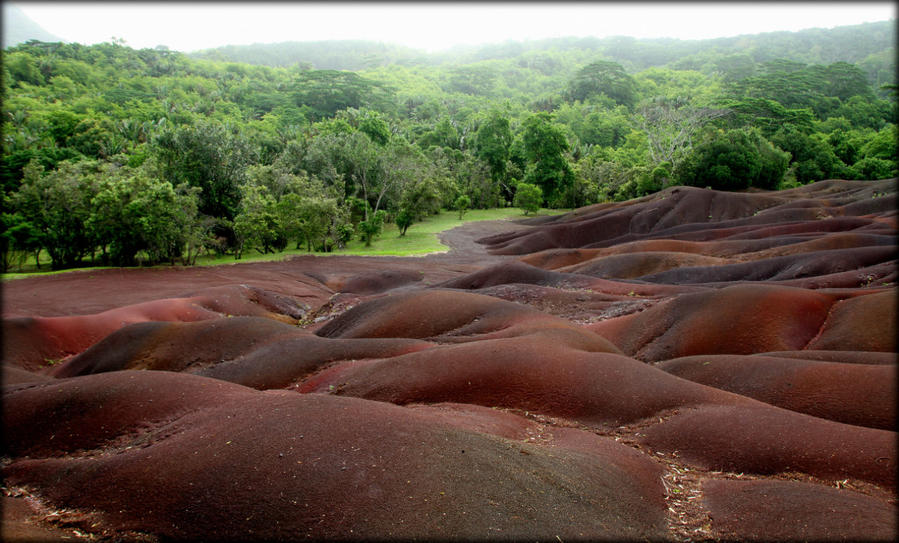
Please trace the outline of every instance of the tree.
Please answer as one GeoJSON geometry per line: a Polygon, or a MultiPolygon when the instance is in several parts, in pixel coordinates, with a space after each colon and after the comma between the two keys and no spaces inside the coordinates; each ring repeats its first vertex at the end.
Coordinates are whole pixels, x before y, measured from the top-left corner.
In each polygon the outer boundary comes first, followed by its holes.
{"type": "Polygon", "coordinates": [[[397,215],[395,219],[395,222],[400,232],[400,237],[404,236],[408,228],[414,221],[414,217],[413,213],[410,209],[406,208],[402,208],[397,215]]]}
{"type": "Polygon", "coordinates": [[[237,242],[235,248],[235,258],[240,259],[244,250],[256,249],[263,254],[272,252],[280,246],[279,250],[286,246],[286,240],[281,229],[275,207],[277,203],[264,186],[254,185],[246,185],[241,188],[243,195],[240,205],[240,210],[234,220],[234,230],[237,242]]]}
{"type": "Polygon", "coordinates": [[[682,162],[676,174],[681,184],[702,187],[708,187],[719,190],[741,190],[752,186],[769,189],[776,188],[786,171],[790,154],[777,149],[757,132],[737,129],[724,132],[715,132],[710,134],[705,141],[698,145],[694,149],[682,162]]]}
{"type": "Polygon", "coordinates": [[[476,156],[485,162],[488,166],[493,184],[502,188],[503,193],[507,197],[511,196],[511,190],[506,182],[512,137],[509,119],[496,110],[492,110],[488,115],[486,121],[481,124],[476,132],[474,146],[476,156]]]}
{"type": "Polygon", "coordinates": [[[887,160],[874,157],[867,157],[861,159],[851,166],[850,170],[856,179],[873,180],[886,179],[899,176],[895,160],[887,160]]]}
{"type": "Polygon", "coordinates": [[[404,236],[408,228],[415,222],[421,220],[429,214],[438,212],[440,208],[440,198],[433,180],[426,178],[418,178],[405,186],[400,202],[400,209],[395,219],[397,225],[400,231],[400,236],[404,236]]]}
{"type": "Polygon", "coordinates": [[[199,205],[200,212],[207,215],[232,220],[237,213],[241,197],[239,188],[245,181],[246,168],[255,158],[249,143],[240,135],[232,133],[220,124],[203,121],[193,125],[163,130],[155,139],[153,144],[161,178],[176,186],[184,182],[201,189],[199,205]]]}
{"type": "Polygon", "coordinates": [[[427,149],[432,146],[447,147],[453,149],[460,149],[460,135],[449,117],[444,117],[436,123],[432,129],[424,133],[417,141],[418,145],[423,149],[427,149]]]}
{"type": "Polygon", "coordinates": [[[524,151],[529,164],[525,178],[526,182],[540,187],[543,195],[552,207],[558,207],[561,203],[560,199],[563,194],[574,182],[574,177],[572,169],[564,154],[569,150],[569,145],[564,133],[560,128],[552,123],[548,113],[538,113],[528,118],[523,125],[522,139],[524,146],[524,151]]]}
{"type": "Polygon", "coordinates": [[[630,108],[635,105],[637,96],[637,88],[635,80],[628,74],[620,64],[610,61],[596,61],[579,70],[569,85],[568,95],[571,100],[585,101],[594,96],[604,94],[618,103],[630,108]]]}
{"type": "Polygon", "coordinates": [[[25,166],[23,182],[19,190],[13,197],[14,204],[24,218],[42,233],[41,242],[51,258],[51,267],[55,270],[75,266],[96,246],[87,225],[91,214],[91,200],[97,194],[96,164],[86,162],[75,164],[67,162],[61,163],[59,169],[45,173],[36,160],[25,166]]]}
{"type": "Polygon", "coordinates": [[[311,252],[318,245],[324,252],[329,250],[328,238],[337,232],[332,232],[332,227],[336,226],[340,215],[336,199],[331,198],[311,197],[303,199],[300,207],[298,216],[300,224],[299,232],[307,244],[307,250],[311,252]]]}
{"type": "Polygon", "coordinates": [[[833,177],[838,172],[846,168],[836,156],[832,147],[826,142],[821,134],[806,134],[792,125],[786,124],[771,137],[771,141],[781,149],[790,153],[792,157],[790,163],[795,172],[796,181],[803,184],[833,177]]]}
{"type": "Polygon", "coordinates": [[[470,206],[471,202],[470,198],[465,195],[461,195],[455,200],[454,205],[455,209],[459,211],[459,220],[462,220],[464,215],[467,211],[470,206]]]}
{"type": "Polygon", "coordinates": [[[692,148],[694,134],[708,121],[728,114],[728,110],[696,107],[683,98],[674,98],[656,97],[644,103],[640,109],[639,123],[648,138],[651,163],[655,165],[666,162],[676,166],[692,148]]]}
{"type": "Polygon", "coordinates": [[[814,113],[809,109],[805,108],[788,109],[777,101],[765,98],[742,97],[736,100],[725,100],[720,103],[720,109],[725,109],[731,112],[726,118],[728,127],[737,128],[751,126],[759,128],[764,137],[770,137],[782,126],[786,123],[792,124],[809,133],[813,128],[814,113]]]}
{"type": "Polygon", "coordinates": [[[535,212],[539,210],[543,199],[543,193],[540,187],[529,183],[518,183],[514,199],[514,205],[522,209],[526,215],[530,212],[535,212]]]}
{"type": "Polygon", "coordinates": [[[358,227],[362,234],[362,238],[366,247],[370,247],[373,238],[381,233],[387,214],[385,210],[379,210],[379,211],[371,214],[369,219],[360,222],[358,227]]]}
{"type": "Polygon", "coordinates": [[[92,211],[88,225],[100,246],[109,249],[109,257],[114,265],[130,266],[135,264],[137,254],[142,251],[146,253],[149,262],[154,263],[166,260],[172,262],[182,254],[190,233],[189,229],[196,221],[196,191],[184,191],[180,194],[167,182],[152,178],[143,170],[133,171],[125,167],[120,171],[106,171],[98,193],[91,201],[92,211]]]}
{"type": "Polygon", "coordinates": [[[18,254],[19,268],[25,262],[29,254],[33,254],[37,268],[40,269],[39,254],[41,247],[41,232],[19,212],[11,212],[13,206],[12,198],[3,193],[3,211],[0,215],[0,271],[6,273],[10,269],[14,256],[18,254]]]}
{"type": "Polygon", "coordinates": [[[299,108],[308,107],[309,116],[317,120],[332,116],[338,111],[350,108],[360,108],[367,105],[377,108],[385,106],[389,102],[388,91],[384,86],[352,72],[332,70],[309,70],[297,74],[292,86],[291,100],[299,108]]]}

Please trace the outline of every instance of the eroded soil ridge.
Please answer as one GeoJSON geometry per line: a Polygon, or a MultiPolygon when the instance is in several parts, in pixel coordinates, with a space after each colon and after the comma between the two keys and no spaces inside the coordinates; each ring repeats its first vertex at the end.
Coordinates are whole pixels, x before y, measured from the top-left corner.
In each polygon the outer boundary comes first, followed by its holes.
{"type": "Polygon", "coordinates": [[[3,285],[3,539],[216,540],[371,539],[856,540],[897,539],[896,181],[829,180],[782,192],[729,193],[678,186],[631,202],[603,204],[521,222],[472,223],[440,235],[449,252],[421,257],[299,257],[284,261],[204,268],[104,270],[16,280],[3,285]]]}

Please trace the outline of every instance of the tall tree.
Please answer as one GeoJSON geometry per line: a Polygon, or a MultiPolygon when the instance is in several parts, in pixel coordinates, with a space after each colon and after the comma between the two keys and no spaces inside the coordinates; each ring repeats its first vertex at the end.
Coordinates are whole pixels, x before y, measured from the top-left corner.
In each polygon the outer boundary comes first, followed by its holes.
{"type": "Polygon", "coordinates": [[[174,185],[185,183],[201,189],[199,207],[201,213],[230,220],[236,215],[241,196],[239,189],[245,179],[246,168],[255,158],[250,144],[239,134],[232,133],[219,123],[199,122],[193,125],[163,130],[153,142],[161,177],[174,185]]]}
{"type": "Polygon", "coordinates": [[[506,177],[512,141],[512,136],[509,119],[499,111],[494,109],[489,112],[486,121],[481,123],[476,133],[474,147],[476,155],[488,165],[492,183],[502,188],[503,193],[506,198],[511,198],[512,194],[511,188],[507,182],[506,177]]]}
{"type": "Polygon", "coordinates": [[[639,122],[648,139],[650,157],[652,165],[668,162],[675,167],[692,148],[694,135],[708,121],[728,114],[729,110],[697,107],[691,105],[689,101],[683,98],[674,98],[656,97],[644,103],[640,109],[639,122]]]}
{"type": "Polygon", "coordinates": [[[579,70],[569,85],[569,99],[583,101],[600,94],[604,94],[618,103],[631,108],[635,105],[637,97],[636,83],[633,77],[628,74],[620,64],[610,61],[596,61],[579,70]]]}
{"type": "Polygon", "coordinates": [[[522,139],[528,163],[525,181],[540,187],[544,197],[551,207],[559,207],[564,204],[561,200],[564,193],[574,182],[573,171],[565,154],[570,148],[565,135],[559,126],[553,124],[549,114],[542,112],[528,118],[522,125],[522,139]]]}

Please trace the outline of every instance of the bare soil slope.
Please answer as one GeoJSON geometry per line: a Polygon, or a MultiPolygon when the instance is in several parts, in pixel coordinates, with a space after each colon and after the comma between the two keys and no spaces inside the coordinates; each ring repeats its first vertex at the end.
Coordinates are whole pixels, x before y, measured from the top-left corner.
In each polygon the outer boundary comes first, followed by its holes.
{"type": "Polygon", "coordinates": [[[599,205],[522,222],[472,223],[442,234],[449,252],[413,258],[332,256],[192,269],[131,269],[78,272],[5,282],[3,301],[3,540],[78,538],[118,540],[469,539],[612,540],[896,540],[897,530],[896,181],[826,181],[783,192],[727,193],[677,186],[635,201],[599,205]]]}

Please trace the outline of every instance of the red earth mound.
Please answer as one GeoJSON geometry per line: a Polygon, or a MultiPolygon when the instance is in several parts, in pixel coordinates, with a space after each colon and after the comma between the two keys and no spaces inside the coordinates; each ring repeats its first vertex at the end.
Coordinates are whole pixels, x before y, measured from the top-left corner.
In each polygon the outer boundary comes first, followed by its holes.
{"type": "Polygon", "coordinates": [[[61,317],[31,317],[9,318],[3,320],[3,359],[5,363],[12,364],[31,370],[40,369],[50,361],[54,362],[80,352],[121,327],[132,323],[165,321],[174,322],[187,322],[214,319],[222,316],[243,315],[262,316],[274,319],[294,322],[303,315],[303,310],[293,301],[281,295],[242,285],[207,289],[192,297],[157,300],[109,310],[98,314],[61,317]]]}
{"type": "Polygon", "coordinates": [[[349,362],[337,365],[311,377],[298,385],[300,391],[333,391],[340,394],[398,404],[446,402],[450,401],[508,408],[562,417],[597,426],[618,425],[634,422],[673,408],[707,402],[740,403],[746,399],[673,377],[657,369],[629,358],[609,353],[592,353],[549,342],[539,337],[527,337],[480,341],[460,345],[444,346],[379,361],[349,362]]]}
{"type": "Polygon", "coordinates": [[[748,354],[778,350],[801,350],[817,338],[828,317],[831,307],[839,299],[836,295],[802,289],[776,286],[745,284],[716,290],[685,294],[660,303],[643,312],[591,324],[588,328],[608,339],[626,354],[647,361],[659,361],[678,357],[703,354],[748,354]]]}
{"type": "Polygon", "coordinates": [[[891,289],[845,300],[835,304],[820,334],[808,345],[808,349],[829,350],[839,349],[865,351],[896,352],[897,308],[897,290],[891,289]]]}
{"type": "Polygon", "coordinates": [[[752,355],[708,355],[679,358],[659,363],[656,367],[684,379],[743,395],[780,407],[834,421],[881,429],[896,430],[897,383],[897,370],[896,365],[852,364],[752,355]]]}
{"type": "Polygon", "coordinates": [[[895,432],[838,423],[758,403],[754,405],[737,405],[733,406],[711,405],[685,409],[660,423],[640,430],[638,441],[652,450],[677,455],[682,461],[703,469],[766,475],[800,472],[833,482],[847,478],[857,479],[896,491],[897,447],[895,432]]]}
{"type": "Polygon", "coordinates": [[[236,317],[193,323],[141,323],[121,329],[54,370],[53,375],[60,378],[122,370],[142,369],[187,372],[211,377],[260,389],[283,388],[335,361],[390,357],[428,348],[432,345],[423,341],[397,338],[375,339],[328,339],[317,337],[292,326],[257,317],[236,317]]]}
{"type": "Polygon", "coordinates": [[[5,391],[4,425],[18,459],[2,468],[7,485],[25,485],[44,499],[69,511],[67,521],[105,534],[151,534],[168,539],[256,540],[323,538],[513,538],[657,539],[664,534],[664,497],[656,463],[625,446],[593,435],[583,436],[590,446],[568,446],[564,439],[549,447],[501,438],[446,424],[426,412],[352,398],[282,392],[259,392],[213,379],[162,372],[116,372],[5,391]]]}
{"type": "Polygon", "coordinates": [[[875,498],[856,492],[796,481],[758,480],[723,480],[709,480],[703,486],[703,501],[712,517],[712,525],[724,538],[753,541],[893,541],[897,530],[897,508],[875,498]]]}
{"type": "Polygon", "coordinates": [[[656,540],[896,539],[896,429],[896,181],[829,181],[780,192],[726,193],[678,186],[631,202],[598,204],[562,215],[464,225],[440,235],[449,252],[413,258],[328,256],[208,268],[104,270],[28,278],[3,283],[3,413],[4,539],[66,537],[129,540],[433,539],[656,540]]]}
{"type": "Polygon", "coordinates": [[[835,350],[831,351],[807,349],[802,351],[779,351],[764,353],[759,353],[759,356],[769,356],[833,362],[861,364],[895,364],[899,363],[899,355],[893,352],[846,351],[841,351],[835,350]]]}
{"type": "Polygon", "coordinates": [[[481,240],[496,254],[527,254],[547,249],[564,248],[585,248],[600,243],[608,246],[635,240],[637,236],[705,241],[740,234],[732,229],[750,232],[762,225],[785,224],[780,229],[768,228],[768,232],[750,235],[757,238],[794,232],[849,230],[872,224],[873,220],[853,217],[889,212],[896,208],[891,196],[896,193],[895,179],[875,182],[826,181],[817,183],[803,191],[784,191],[773,194],[748,193],[736,194],[686,187],[675,187],[624,204],[585,209],[582,213],[572,214],[525,231],[494,235],[481,240]],[[818,223],[829,217],[840,217],[824,228],[818,223]],[[693,233],[687,238],[676,238],[686,233],[693,233]],[[876,194],[884,194],[883,198],[872,198],[876,194]],[[697,236],[703,230],[712,232],[697,236]]]}
{"type": "Polygon", "coordinates": [[[333,338],[404,338],[425,339],[437,342],[453,343],[512,337],[538,333],[547,338],[565,342],[577,348],[598,352],[619,352],[616,347],[601,337],[567,321],[516,303],[508,302],[491,297],[460,291],[435,289],[401,294],[369,301],[351,309],[318,330],[318,336],[333,338]]]}

